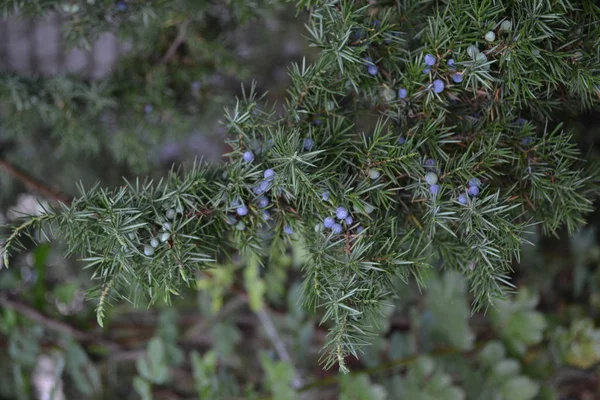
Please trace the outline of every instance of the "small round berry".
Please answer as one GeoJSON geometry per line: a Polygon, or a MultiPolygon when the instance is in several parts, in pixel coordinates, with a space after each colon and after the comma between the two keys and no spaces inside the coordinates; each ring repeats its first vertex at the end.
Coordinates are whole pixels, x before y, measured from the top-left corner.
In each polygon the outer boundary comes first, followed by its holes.
{"type": "Polygon", "coordinates": [[[343,220],[344,219],[348,216],[348,212],[346,208],[342,207],[338,207],[336,210],[336,215],[339,220],[343,220]]]}
{"type": "Polygon", "coordinates": [[[153,106],[150,104],[146,104],[144,107],[144,112],[147,114],[149,114],[153,112],[153,106]]]}
{"type": "Polygon", "coordinates": [[[430,73],[430,69],[428,68],[424,68],[426,69],[423,69],[422,73],[424,74],[428,74],[430,73]]]}
{"type": "Polygon", "coordinates": [[[475,177],[472,177],[468,183],[468,185],[469,187],[474,186],[481,188],[481,180],[475,177]]]}
{"type": "Polygon", "coordinates": [[[525,125],[527,121],[523,118],[519,118],[516,122],[517,124],[521,126],[525,125]]]}
{"type": "Polygon", "coordinates": [[[398,139],[398,144],[401,145],[405,144],[406,143],[406,139],[404,137],[400,136],[398,139]]]}
{"type": "Polygon", "coordinates": [[[176,211],[173,209],[168,209],[166,213],[166,217],[169,219],[174,219],[176,215],[176,211]]]}
{"type": "Polygon", "coordinates": [[[452,75],[452,80],[456,83],[461,83],[463,81],[463,77],[462,73],[458,73],[458,72],[452,75]]]}
{"type": "Polygon", "coordinates": [[[305,138],[304,141],[303,146],[306,151],[310,151],[314,145],[314,143],[313,139],[309,138],[305,138]]]}
{"type": "Polygon", "coordinates": [[[272,219],[271,218],[271,214],[268,210],[264,210],[262,213],[263,219],[268,220],[272,219]]]}
{"type": "Polygon", "coordinates": [[[400,99],[404,99],[408,96],[408,92],[407,89],[403,88],[400,88],[398,91],[398,96],[400,99]]]}
{"type": "Polygon", "coordinates": [[[364,208],[364,210],[366,214],[370,214],[374,211],[374,207],[370,205],[366,205],[364,208]]]}
{"type": "Polygon", "coordinates": [[[475,58],[478,62],[482,63],[487,61],[487,56],[483,53],[478,53],[475,58]]]}
{"type": "Polygon", "coordinates": [[[289,235],[293,234],[293,230],[292,229],[289,225],[285,225],[283,229],[284,233],[287,233],[285,234],[289,235]]]}
{"type": "Polygon", "coordinates": [[[433,90],[436,94],[438,94],[444,91],[445,85],[443,81],[439,79],[435,79],[432,84],[433,90]]]}
{"type": "Polygon", "coordinates": [[[324,219],[323,224],[326,228],[331,228],[335,223],[335,222],[334,218],[330,217],[328,217],[324,219]]]}
{"type": "Polygon", "coordinates": [[[350,216],[349,216],[344,220],[347,225],[351,225],[353,222],[353,218],[350,216]]]}
{"type": "Polygon", "coordinates": [[[246,206],[242,205],[242,206],[237,207],[236,212],[239,216],[244,216],[248,214],[248,208],[246,206]]]}
{"type": "Polygon", "coordinates": [[[335,223],[332,227],[332,233],[334,234],[338,234],[342,233],[343,229],[342,225],[338,224],[340,223],[335,223]]]}
{"type": "Polygon", "coordinates": [[[450,58],[447,62],[447,64],[450,69],[454,69],[455,65],[455,60],[452,58],[450,58]]]}
{"type": "Polygon", "coordinates": [[[144,254],[149,257],[153,256],[155,251],[153,247],[149,245],[145,245],[144,248],[144,254]]]}
{"type": "Polygon", "coordinates": [[[436,184],[438,181],[438,177],[436,173],[430,172],[425,175],[425,182],[426,180],[427,184],[432,185],[436,184]]]}
{"type": "Polygon", "coordinates": [[[261,181],[258,188],[259,188],[261,192],[267,191],[269,188],[269,181],[265,180],[263,181],[261,181]]]}
{"type": "Polygon", "coordinates": [[[467,48],[467,52],[468,54],[471,58],[475,58],[480,52],[477,46],[475,45],[471,45],[467,48]]]}
{"type": "Polygon", "coordinates": [[[127,10],[127,6],[125,2],[123,1],[119,1],[116,6],[117,10],[121,12],[123,12],[127,10]]]}
{"type": "Polygon", "coordinates": [[[506,32],[511,31],[512,27],[512,23],[511,20],[505,20],[501,23],[500,28],[500,30],[506,32]]]}
{"type": "Polygon", "coordinates": [[[151,247],[155,248],[159,246],[159,240],[155,238],[151,239],[150,243],[151,247]]]}
{"type": "Polygon", "coordinates": [[[439,185],[437,184],[432,184],[429,189],[432,194],[435,195],[439,194],[439,193],[441,189],[439,185]]]}
{"type": "Polygon", "coordinates": [[[313,124],[318,126],[322,124],[322,120],[318,118],[314,119],[312,122],[313,124]]]}
{"type": "Polygon", "coordinates": [[[369,65],[368,68],[368,73],[373,76],[378,74],[378,67],[375,65],[369,65]]]}
{"type": "Polygon", "coordinates": [[[430,158],[425,161],[425,166],[428,167],[432,167],[436,165],[436,163],[434,159],[433,159],[430,158]]]}
{"type": "Polygon", "coordinates": [[[496,36],[494,32],[492,31],[488,31],[485,35],[485,40],[489,42],[493,42],[496,38],[496,36]]]}
{"type": "Polygon", "coordinates": [[[322,223],[317,223],[314,228],[314,231],[318,233],[323,231],[324,227],[322,223]]]}
{"type": "Polygon", "coordinates": [[[431,54],[426,54],[424,58],[424,61],[427,66],[434,66],[437,60],[436,56],[435,56],[431,54]]]}
{"type": "Polygon", "coordinates": [[[526,137],[521,140],[521,145],[525,146],[529,146],[533,141],[534,140],[530,137],[526,137]]]}
{"type": "Polygon", "coordinates": [[[245,163],[249,163],[253,161],[254,159],[254,155],[251,151],[247,151],[243,153],[243,159],[245,163]]]}
{"type": "Polygon", "coordinates": [[[160,239],[161,242],[165,242],[169,240],[170,236],[171,235],[167,232],[165,232],[161,234],[160,239]]]}
{"type": "Polygon", "coordinates": [[[274,170],[272,169],[268,169],[264,171],[264,179],[269,180],[274,178],[276,174],[274,170]]]}
{"type": "Polygon", "coordinates": [[[479,187],[475,186],[470,186],[467,191],[469,195],[474,196],[474,197],[479,195],[480,191],[479,187]]]}
{"type": "Polygon", "coordinates": [[[230,225],[234,225],[236,222],[237,221],[236,218],[230,215],[228,215],[225,220],[226,224],[230,225]]]}
{"type": "Polygon", "coordinates": [[[330,197],[330,192],[328,191],[324,191],[321,196],[323,201],[328,201],[330,197]]]}
{"type": "Polygon", "coordinates": [[[363,232],[364,231],[364,227],[360,225],[356,228],[356,233],[359,234],[363,232]]]}
{"type": "Polygon", "coordinates": [[[258,186],[256,186],[252,188],[252,191],[253,193],[259,195],[257,194],[262,194],[264,191],[258,186]]]}
{"type": "Polygon", "coordinates": [[[370,178],[374,180],[378,179],[380,176],[381,175],[379,170],[372,168],[370,168],[368,173],[370,178]]]}
{"type": "Polygon", "coordinates": [[[396,92],[392,89],[388,88],[385,88],[382,92],[382,96],[386,101],[390,102],[396,99],[396,92]]]}
{"type": "Polygon", "coordinates": [[[170,230],[171,230],[172,226],[171,223],[165,222],[163,225],[163,229],[167,231],[170,230]]]}
{"type": "Polygon", "coordinates": [[[261,208],[266,208],[269,204],[269,198],[265,197],[267,196],[263,196],[258,199],[258,206],[261,208]]]}
{"type": "Polygon", "coordinates": [[[462,194],[458,196],[458,199],[457,199],[460,204],[465,205],[467,204],[468,200],[467,196],[463,194],[462,194]]]}
{"type": "Polygon", "coordinates": [[[235,227],[236,229],[241,231],[245,230],[246,226],[244,222],[243,221],[239,221],[236,225],[235,227]]]}

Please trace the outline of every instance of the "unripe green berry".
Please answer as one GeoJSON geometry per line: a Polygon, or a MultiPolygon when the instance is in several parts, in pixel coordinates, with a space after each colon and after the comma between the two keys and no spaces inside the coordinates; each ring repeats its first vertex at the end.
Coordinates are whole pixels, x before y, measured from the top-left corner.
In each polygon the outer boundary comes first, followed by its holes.
{"type": "Polygon", "coordinates": [[[512,27],[512,24],[511,20],[506,20],[502,22],[500,28],[501,31],[505,31],[506,32],[511,31],[512,27]]]}
{"type": "Polygon", "coordinates": [[[177,212],[173,209],[169,209],[166,213],[166,217],[169,219],[173,219],[175,217],[176,213],[177,212]]]}
{"type": "Polygon", "coordinates": [[[480,52],[476,45],[472,45],[467,48],[467,52],[468,54],[471,58],[475,58],[480,52]]]}
{"type": "Polygon", "coordinates": [[[154,249],[153,247],[149,245],[145,245],[144,248],[144,254],[149,257],[153,256],[154,254],[154,249]]]}
{"type": "Polygon", "coordinates": [[[245,230],[246,226],[244,222],[243,221],[239,221],[236,225],[235,228],[241,231],[245,230]]]}
{"type": "Polygon", "coordinates": [[[392,89],[388,88],[384,88],[386,89],[382,90],[382,96],[385,100],[389,102],[394,100],[396,97],[396,91],[392,89]]]}
{"type": "Polygon", "coordinates": [[[369,177],[374,180],[379,178],[380,176],[381,175],[379,170],[372,168],[369,171],[369,177]]]}
{"type": "Polygon", "coordinates": [[[170,234],[167,232],[165,232],[161,234],[160,238],[161,242],[165,242],[170,239],[170,234]]]}
{"type": "Polygon", "coordinates": [[[494,32],[492,31],[490,31],[485,34],[485,40],[489,42],[493,42],[496,38],[496,36],[494,32]]]}
{"type": "Polygon", "coordinates": [[[438,178],[437,174],[433,173],[434,172],[430,172],[425,175],[425,182],[426,180],[427,184],[432,185],[436,184],[438,182],[438,178]]]}
{"type": "Polygon", "coordinates": [[[158,239],[154,238],[152,240],[151,238],[150,245],[154,248],[155,248],[159,246],[159,242],[158,239]]]}

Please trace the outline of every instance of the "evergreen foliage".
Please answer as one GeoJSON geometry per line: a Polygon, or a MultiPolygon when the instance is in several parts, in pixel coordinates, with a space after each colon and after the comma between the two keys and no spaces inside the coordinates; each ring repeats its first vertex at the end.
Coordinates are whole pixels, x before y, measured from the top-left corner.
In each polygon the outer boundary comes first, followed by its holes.
{"type": "MultiPolygon", "coordinates": [[[[310,13],[308,29],[310,43],[320,51],[316,62],[293,65],[289,71],[292,80],[284,113],[279,113],[251,86],[223,116],[231,149],[226,163],[216,165],[199,162],[189,168],[175,169],[164,180],[129,180],[119,188],[80,187],[80,195],[69,204],[47,205],[43,214],[26,218],[7,235],[3,255],[7,266],[27,235],[35,241],[57,239],[66,244],[66,255],[76,255],[95,274],[98,323],[105,319],[107,307],[117,299],[132,301],[171,301],[185,286],[195,283],[199,271],[209,274],[234,248],[249,265],[267,266],[272,255],[292,241],[303,245],[309,257],[303,267],[303,301],[310,309],[322,310],[322,323],[329,328],[322,363],[346,371],[346,357],[358,354],[370,342],[390,301],[404,295],[393,282],[397,279],[426,287],[426,270],[434,265],[460,273],[467,279],[475,311],[487,308],[514,290],[510,277],[512,260],[518,258],[529,228],[539,225],[547,235],[566,227],[570,234],[583,224],[597,193],[598,165],[586,162],[562,122],[598,106],[600,78],[600,9],[594,1],[490,0],[427,1],[411,0],[375,4],[359,1],[299,1],[310,13]],[[327,216],[337,223],[326,229],[327,216]]],[[[444,377],[424,358],[409,374],[444,377]]],[[[519,342],[506,341],[509,349],[518,353],[541,338],[536,334],[519,342]]],[[[159,383],[163,371],[139,367],[143,381],[159,383]]],[[[281,370],[274,393],[290,390],[280,385],[292,380],[290,371],[281,370]]],[[[460,398],[451,384],[439,386],[451,398],[460,398]]],[[[263,363],[272,380],[278,368],[264,358],[263,363]]],[[[449,335],[446,341],[463,348],[470,346],[449,335]]],[[[527,315],[528,303],[509,310],[527,315]]],[[[507,398],[514,398],[510,382],[503,390],[507,398]]],[[[502,376],[517,380],[518,368],[502,376]]],[[[531,383],[530,390],[531,399],[540,388],[531,383]]],[[[439,305],[434,300],[428,304],[434,314],[439,305]]],[[[541,320],[536,329],[546,328],[541,320]]],[[[142,382],[135,387],[142,394],[142,382]]]]}

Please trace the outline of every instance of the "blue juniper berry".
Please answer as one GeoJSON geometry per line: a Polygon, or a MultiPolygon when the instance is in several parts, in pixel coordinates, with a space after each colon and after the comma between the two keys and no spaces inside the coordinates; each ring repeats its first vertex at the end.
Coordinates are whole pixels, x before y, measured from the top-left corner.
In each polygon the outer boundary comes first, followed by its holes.
{"type": "Polygon", "coordinates": [[[263,196],[258,199],[258,206],[261,208],[266,208],[269,204],[269,198],[265,197],[267,196],[263,196]]]}
{"type": "Polygon", "coordinates": [[[242,205],[238,207],[237,206],[236,213],[240,216],[244,216],[248,214],[248,208],[246,206],[242,205]]]}
{"type": "Polygon", "coordinates": [[[428,74],[430,73],[430,69],[428,68],[424,68],[426,69],[423,69],[422,73],[424,74],[428,74]]]}
{"type": "Polygon", "coordinates": [[[470,186],[467,191],[469,195],[470,195],[474,197],[479,195],[480,191],[479,187],[475,186],[470,186]]]}
{"type": "Polygon", "coordinates": [[[440,194],[439,193],[441,189],[439,185],[438,184],[434,184],[430,186],[430,192],[434,195],[440,194]]]}
{"type": "Polygon", "coordinates": [[[146,114],[149,114],[153,112],[153,106],[151,104],[147,104],[144,106],[144,110],[146,114]]]}
{"type": "Polygon", "coordinates": [[[463,77],[462,73],[454,73],[452,76],[452,80],[456,83],[461,83],[463,81],[463,77]]]}
{"type": "Polygon", "coordinates": [[[406,143],[406,139],[404,137],[400,136],[398,139],[398,144],[401,145],[405,144],[406,143]]]}
{"type": "Polygon", "coordinates": [[[438,94],[444,91],[445,85],[443,81],[439,79],[437,79],[432,82],[432,86],[433,90],[436,94],[438,94]]]}
{"type": "Polygon", "coordinates": [[[314,143],[313,139],[309,138],[305,138],[304,141],[303,146],[306,151],[310,151],[312,148],[314,144],[314,143]]]}
{"type": "Polygon", "coordinates": [[[455,68],[455,60],[452,58],[450,58],[447,62],[448,67],[452,70],[456,69],[455,68]]]}
{"type": "Polygon", "coordinates": [[[243,153],[243,159],[245,163],[250,163],[254,160],[254,156],[253,152],[249,151],[247,151],[243,153]]]}
{"type": "Polygon", "coordinates": [[[344,219],[348,216],[348,212],[346,208],[342,207],[338,207],[336,210],[336,215],[339,220],[343,220],[344,219]]]}
{"type": "Polygon", "coordinates": [[[521,140],[521,144],[524,146],[528,146],[533,142],[533,138],[531,137],[526,137],[521,140]]]}
{"type": "Polygon", "coordinates": [[[330,197],[330,192],[328,191],[324,191],[321,196],[323,201],[328,201],[330,197]]]}
{"type": "Polygon", "coordinates": [[[360,234],[361,233],[364,231],[364,227],[360,225],[356,228],[356,233],[360,234]]]}
{"type": "Polygon", "coordinates": [[[428,167],[434,167],[436,164],[435,160],[430,158],[425,161],[425,166],[428,167]]]}
{"type": "Polygon", "coordinates": [[[401,99],[405,99],[407,97],[408,93],[407,89],[403,88],[400,88],[398,91],[398,97],[401,99]]]}
{"type": "Polygon", "coordinates": [[[270,169],[266,169],[268,170],[265,170],[263,175],[265,180],[270,180],[274,178],[275,174],[276,174],[274,170],[270,169]]]}
{"type": "Polygon", "coordinates": [[[266,220],[270,220],[271,218],[271,214],[269,210],[264,210],[262,213],[263,218],[266,220]]]}
{"type": "Polygon", "coordinates": [[[343,231],[343,227],[338,223],[336,223],[332,226],[331,230],[332,229],[333,234],[339,234],[343,231]]]}
{"type": "Polygon", "coordinates": [[[323,225],[327,228],[331,228],[335,223],[335,222],[334,218],[330,217],[326,217],[323,222],[323,225]]]}
{"type": "Polygon", "coordinates": [[[437,59],[434,55],[430,54],[426,54],[424,58],[424,61],[427,66],[432,66],[436,64],[437,59]]]}
{"type": "Polygon", "coordinates": [[[474,186],[478,186],[476,187],[481,188],[481,180],[475,177],[472,177],[468,183],[468,184],[469,187],[474,186]]]}
{"type": "Polygon", "coordinates": [[[346,220],[344,220],[347,225],[351,225],[353,222],[353,218],[350,216],[349,216],[344,219],[346,220]]]}
{"type": "Polygon", "coordinates": [[[127,6],[125,2],[123,1],[118,1],[116,7],[118,11],[123,12],[127,10],[127,6]]]}
{"type": "Polygon", "coordinates": [[[466,195],[464,194],[460,194],[457,199],[460,204],[465,205],[466,205],[468,200],[466,195]]]}
{"type": "Polygon", "coordinates": [[[368,68],[368,73],[373,76],[378,74],[378,67],[375,65],[369,65],[368,68]]]}
{"type": "Polygon", "coordinates": [[[288,235],[289,235],[293,234],[293,230],[292,229],[289,225],[285,225],[283,228],[284,233],[288,235]]]}

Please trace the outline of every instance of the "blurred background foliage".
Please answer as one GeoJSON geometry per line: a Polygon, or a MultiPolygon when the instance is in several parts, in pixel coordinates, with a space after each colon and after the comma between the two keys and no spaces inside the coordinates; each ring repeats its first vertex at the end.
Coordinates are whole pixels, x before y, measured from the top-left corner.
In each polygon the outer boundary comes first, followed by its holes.
{"type": "MultiPolygon", "coordinates": [[[[442,265],[428,272],[426,292],[398,280],[398,296],[378,321],[378,333],[360,359],[346,360],[352,371],[348,376],[323,370],[319,362],[326,332],[318,314],[301,307],[301,273],[305,257],[302,245],[277,250],[262,269],[255,261],[241,262],[232,248],[219,268],[198,274],[195,287],[184,291],[171,305],[161,304],[148,308],[119,304],[109,309],[103,330],[97,326],[93,303],[85,301],[91,275],[73,260],[64,259],[58,244],[40,246],[23,253],[11,269],[0,269],[0,399],[363,399],[507,399],[600,399],[600,249],[598,238],[598,213],[590,215],[588,226],[573,237],[544,238],[535,229],[514,270],[516,290],[513,297],[482,313],[471,314],[471,300],[466,282],[459,274],[445,271],[442,265]]],[[[305,17],[286,1],[160,1],[150,7],[143,1],[27,2],[0,1],[7,18],[1,30],[6,36],[16,9],[28,22],[29,29],[35,32],[38,15],[52,11],[62,32],[61,49],[79,48],[90,53],[84,71],[65,73],[59,64],[50,75],[34,65],[25,73],[4,57],[0,85],[0,201],[2,221],[13,219],[17,212],[35,212],[39,201],[52,200],[52,193],[40,192],[40,181],[58,193],[75,194],[75,182],[117,185],[122,176],[163,176],[172,163],[188,163],[198,156],[217,162],[226,150],[219,121],[223,109],[240,91],[240,84],[256,80],[259,92],[268,91],[267,101],[283,101],[288,82],[287,67],[310,53],[303,38],[305,17]],[[89,75],[89,65],[104,62],[93,46],[107,32],[112,32],[124,49],[104,77],[89,75]]],[[[588,115],[569,124],[585,151],[591,151],[599,133],[598,115],[588,115]]]]}

